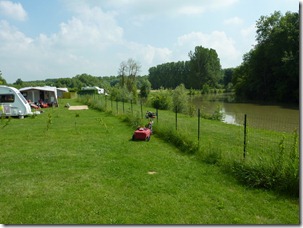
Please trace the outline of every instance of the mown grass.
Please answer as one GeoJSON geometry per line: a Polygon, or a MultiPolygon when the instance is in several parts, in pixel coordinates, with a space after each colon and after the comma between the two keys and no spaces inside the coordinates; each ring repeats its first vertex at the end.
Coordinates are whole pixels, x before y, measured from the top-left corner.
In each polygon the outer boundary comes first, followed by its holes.
{"type": "Polygon", "coordinates": [[[0,158],[0,223],[5,224],[299,224],[299,199],[280,196],[272,192],[248,188],[239,184],[230,175],[223,173],[219,167],[199,162],[194,156],[187,156],[175,147],[154,135],[149,142],[130,141],[134,129],[111,114],[94,110],[69,111],[63,107],[66,102],[77,104],[75,100],[60,100],[60,108],[48,109],[40,115],[23,119],[4,119],[1,125],[0,134],[1,149],[0,158]]]}

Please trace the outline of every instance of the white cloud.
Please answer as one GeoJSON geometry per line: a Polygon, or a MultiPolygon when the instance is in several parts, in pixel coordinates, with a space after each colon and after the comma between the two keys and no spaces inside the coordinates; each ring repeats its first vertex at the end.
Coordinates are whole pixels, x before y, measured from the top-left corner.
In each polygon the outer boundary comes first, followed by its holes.
{"type": "Polygon", "coordinates": [[[81,12],[79,9],[75,9],[78,14],[66,22],[60,23],[60,30],[55,36],[51,37],[63,45],[70,46],[85,47],[89,46],[92,48],[103,48],[109,45],[122,42],[123,33],[123,29],[117,25],[113,13],[106,13],[101,10],[101,8],[95,7],[90,8],[90,7],[83,5],[81,8],[81,12]]]}
{"type": "Polygon", "coordinates": [[[256,33],[256,28],[254,24],[246,28],[242,29],[240,30],[242,31],[240,31],[243,38],[246,38],[254,36],[252,35],[256,33]]]}
{"type": "Polygon", "coordinates": [[[243,20],[241,18],[237,17],[233,17],[233,18],[226,19],[224,22],[225,25],[239,25],[243,24],[243,20]]]}
{"type": "Polygon", "coordinates": [[[8,52],[6,51],[13,52],[25,49],[31,44],[33,40],[21,32],[16,28],[10,25],[7,21],[1,19],[0,24],[0,40],[1,46],[0,44],[0,49],[3,53],[3,51],[8,52]]]}
{"type": "Polygon", "coordinates": [[[171,56],[172,51],[167,48],[161,48],[155,47],[151,45],[144,45],[136,43],[132,43],[130,50],[130,53],[136,53],[138,59],[144,62],[145,65],[151,66],[165,62],[169,61],[171,56]]]}
{"type": "Polygon", "coordinates": [[[114,10],[120,14],[127,14],[134,20],[139,18],[141,23],[143,19],[149,20],[161,16],[168,16],[172,17],[183,16],[193,16],[197,15],[202,14],[208,10],[212,10],[221,9],[235,4],[239,0],[211,0],[213,1],[205,0],[186,0],[188,1],[180,0],[171,1],[155,0],[145,0],[143,3],[142,0],[112,0],[112,1],[102,4],[104,6],[114,10]]]}
{"type": "Polygon", "coordinates": [[[205,7],[201,6],[200,7],[194,6],[182,6],[182,7],[176,10],[177,14],[192,15],[198,14],[202,14],[205,10],[205,7]]]}
{"type": "Polygon", "coordinates": [[[0,12],[1,14],[13,19],[21,21],[23,21],[27,18],[27,14],[23,7],[20,3],[14,3],[10,1],[0,1],[0,12]]]}
{"type": "Polygon", "coordinates": [[[124,50],[120,50],[117,54],[117,56],[120,62],[116,65],[118,69],[118,64],[123,61],[127,60],[128,58],[132,58],[142,66],[140,74],[144,75],[148,73],[148,69],[153,66],[167,62],[171,61],[172,56],[172,52],[171,50],[167,48],[163,48],[155,47],[151,45],[144,45],[139,43],[131,42],[127,42],[127,41],[123,44],[124,50]]]}
{"type": "Polygon", "coordinates": [[[200,32],[194,32],[180,36],[177,41],[177,47],[183,48],[194,51],[195,46],[202,46],[205,48],[210,48],[215,49],[221,61],[221,64],[223,68],[234,66],[235,61],[240,61],[241,56],[240,52],[236,49],[234,41],[225,34],[225,32],[215,31],[209,34],[205,34],[200,32]]]}
{"type": "Polygon", "coordinates": [[[224,8],[232,5],[236,3],[237,2],[239,1],[237,0],[214,0],[210,1],[206,0],[204,1],[205,5],[206,3],[210,5],[210,8],[214,9],[215,8],[224,8]]]}

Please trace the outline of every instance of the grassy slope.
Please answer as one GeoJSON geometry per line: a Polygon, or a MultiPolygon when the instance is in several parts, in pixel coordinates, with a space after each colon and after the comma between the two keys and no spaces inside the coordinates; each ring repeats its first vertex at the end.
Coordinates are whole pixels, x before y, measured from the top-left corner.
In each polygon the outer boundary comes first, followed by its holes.
{"type": "Polygon", "coordinates": [[[0,223],[7,224],[134,224],[230,224],[234,223],[247,224],[299,224],[299,200],[288,199],[260,190],[252,190],[238,184],[228,175],[223,174],[218,167],[204,164],[188,156],[182,155],[176,148],[153,136],[150,142],[130,142],[133,130],[114,117],[93,110],[79,111],[68,111],[61,106],[56,109],[50,109],[35,118],[27,118],[23,120],[12,119],[8,126],[0,129],[1,150],[0,157],[0,223]],[[47,130],[48,121],[52,122],[47,130]],[[155,170],[153,175],[147,173],[155,170]]]}

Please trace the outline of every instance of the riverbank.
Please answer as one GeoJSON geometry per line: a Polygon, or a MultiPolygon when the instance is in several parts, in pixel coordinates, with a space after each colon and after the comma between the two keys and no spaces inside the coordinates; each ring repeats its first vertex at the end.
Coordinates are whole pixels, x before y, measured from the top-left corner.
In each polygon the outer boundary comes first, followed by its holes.
{"type": "Polygon", "coordinates": [[[235,102],[232,93],[219,93],[221,94],[198,95],[192,96],[190,100],[195,107],[200,108],[204,113],[211,114],[219,108],[223,115],[223,122],[231,124],[239,125],[243,125],[244,121],[244,116],[246,113],[250,125],[257,128],[271,130],[291,132],[296,129],[299,129],[300,113],[299,107],[295,105],[291,104],[272,103],[256,102],[235,102]]]}

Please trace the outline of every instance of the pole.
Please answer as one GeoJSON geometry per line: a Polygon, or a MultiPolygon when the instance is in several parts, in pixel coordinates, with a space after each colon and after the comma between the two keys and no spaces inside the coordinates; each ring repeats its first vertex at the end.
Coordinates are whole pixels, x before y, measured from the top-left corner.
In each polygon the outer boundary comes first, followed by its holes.
{"type": "Polygon", "coordinates": [[[116,105],[117,115],[118,113],[118,101],[116,99],[116,105]]]}
{"type": "Polygon", "coordinates": [[[107,109],[107,96],[105,95],[104,94],[105,98],[105,112],[107,109]]]}
{"type": "Polygon", "coordinates": [[[245,113],[244,118],[244,144],[243,157],[245,160],[246,153],[247,139],[247,116],[245,113]]]}
{"type": "Polygon", "coordinates": [[[142,100],[141,101],[141,119],[143,119],[143,113],[142,100]]]}
{"type": "Polygon", "coordinates": [[[200,148],[200,109],[198,109],[198,148],[200,148]]]}
{"type": "Polygon", "coordinates": [[[177,105],[175,108],[175,119],[176,121],[175,120],[176,124],[176,132],[177,130],[177,105]]]}

